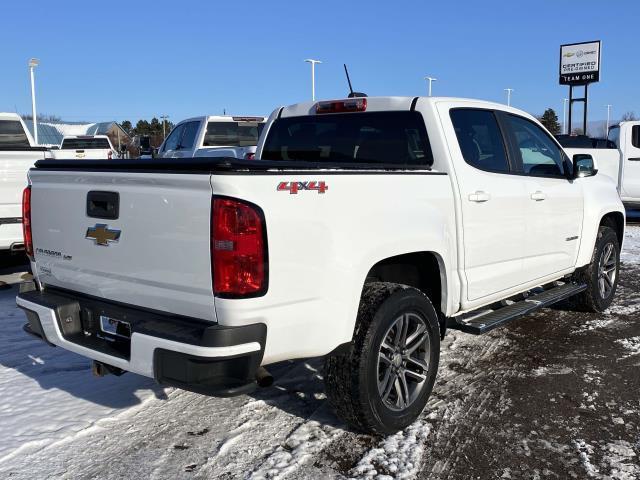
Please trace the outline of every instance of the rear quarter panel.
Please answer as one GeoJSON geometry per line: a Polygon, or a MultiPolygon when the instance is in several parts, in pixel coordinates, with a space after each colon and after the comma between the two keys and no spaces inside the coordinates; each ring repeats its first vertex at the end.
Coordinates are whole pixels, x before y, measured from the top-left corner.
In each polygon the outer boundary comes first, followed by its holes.
{"type": "Polygon", "coordinates": [[[324,355],[343,343],[351,341],[362,290],[367,273],[374,264],[386,258],[411,252],[430,251],[437,254],[447,272],[453,271],[455,263],[455,231],[452,193],[449,178],[444,174],[375,174],[317,171],[312,174],[304,173],[233,174],[212,176],[212,187],[214,194],[240,198],[260,206],[265,213],[269,261],[269,287],[265,296],[251,299],[215,299],[216,316],[222,325],[240,325],[259,322],[267,323],[268,331],[264,364],[287,359],[324,355]],[[276,191],[279,182],[324,181],[329,189],[323,194],[308,189],[291,195],[288,191],[276,191]]]}

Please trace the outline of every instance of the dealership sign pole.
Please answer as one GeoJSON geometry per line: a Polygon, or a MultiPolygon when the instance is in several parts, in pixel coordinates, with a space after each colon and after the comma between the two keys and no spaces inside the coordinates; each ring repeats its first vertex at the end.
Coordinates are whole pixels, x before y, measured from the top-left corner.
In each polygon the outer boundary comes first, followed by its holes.
{"type": "Polygon", "coordinates": [[[560,49],[559,82],[562,85],[569,85],[569,108],[567,133],[571,134],[572,124],[572,111],[574,102],[584,102],[583,132],[586,136],[587,127],[588,85],[599,81],[600,75],[600,63],[601,41],[594,41],[581,43],[562,45],[560,49]],[[573,98],[573,88],[576,86],[584,86],[584,98],[573,98]]]}

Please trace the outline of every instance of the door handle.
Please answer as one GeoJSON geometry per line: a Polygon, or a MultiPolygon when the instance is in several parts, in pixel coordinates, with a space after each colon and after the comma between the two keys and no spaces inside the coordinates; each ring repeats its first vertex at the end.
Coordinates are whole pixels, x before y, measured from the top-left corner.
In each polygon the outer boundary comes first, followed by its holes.
{"type": "Polygon", "coordinates": [[[477,191],[469,195],[469,201],[475,202],[478,203],[482,203],[490,200],[491,197],[490,194],[483,191],[477,191]]]}
{"type": "Polygon", "coordinates": [[[535,201],[542,201],[546,199],[546,195],[545,193],[540,191],[536,191],[530,195],[530,198],[535,201]]]}

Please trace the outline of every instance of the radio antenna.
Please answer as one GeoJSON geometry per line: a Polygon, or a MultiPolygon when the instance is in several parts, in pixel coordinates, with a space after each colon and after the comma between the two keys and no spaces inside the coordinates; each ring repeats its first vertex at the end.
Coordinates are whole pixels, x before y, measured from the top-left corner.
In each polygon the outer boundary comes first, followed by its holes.
{"type": "Polygon", "coordinates": [[[358,92],[354,92],[351,82],[348,70],[346,64],[344,64],[343,63],[345,72],[349,87],[350,92],[348,96],[348,98],[366,97],[368,96],[364,93],[358,92]]]}
{"type": "Polygon", "coordinates": [[[343,64],[346,76],[347,79],[350,92],[349,97],[352,97],[354,93],[350,79],[350,78],[346,64],[343,64]]]}

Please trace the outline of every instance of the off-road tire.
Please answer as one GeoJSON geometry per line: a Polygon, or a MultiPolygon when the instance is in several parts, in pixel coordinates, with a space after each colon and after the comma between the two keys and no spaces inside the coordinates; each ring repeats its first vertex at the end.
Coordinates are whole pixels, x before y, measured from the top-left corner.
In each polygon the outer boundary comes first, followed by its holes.
{"type": "Polygon", "coordinates": [[[393,283],[376,282],[365,285],[363,290],[352,343],[349,347],[325,358],[324,379],[328,400],[335,413],[352,428],[370,434],[385,435],[394,433],[408,426],[420,415],[426,404],[434,384],[438,367],[440,348],[440,337],[438,317],[432,303],[426,295],[417,289],[393,283]],[[381,344],[390,327],[403,312],[419,316],[425,323],[429,333],[428,346],[429,365],[423,385],[413,401],[403,411],[394,411],[385,405],[379,392],[378,381],[378,355],[381,344]]]}
{"type": "Polygon", "coordinates": [[[581,269],[574,274],[574,280],[578,283],[583,283],[587,285],[587,289],[573,298],[571,302],[573,307],[580,311],[593,312],[602,312],[610,306],[614,298],[619,277],[620,251],[620,246],[616,232],[610,226],[600,226],[597,237],[591,261],[589,265],[581,269]],[[599,261],[604,250],[609,243],[613,245],[615,257],[616,274],[610,294],[605,299],[599,290],[599,276],[600,268],[599,261]]]}

